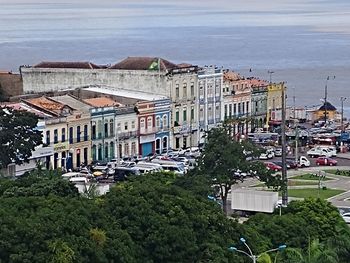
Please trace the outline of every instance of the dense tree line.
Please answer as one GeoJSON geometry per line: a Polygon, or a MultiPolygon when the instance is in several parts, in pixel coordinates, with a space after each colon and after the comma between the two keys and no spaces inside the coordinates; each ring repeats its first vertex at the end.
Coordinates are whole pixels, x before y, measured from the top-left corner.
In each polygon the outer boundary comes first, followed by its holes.
{"type": "Polygon", "coordinates": [[[244,237],[256,255],[285,243],[288,248],[282,252],[270,254],[263,254],[257,261],[261,263],[276,262],[293,263],[346,263],[350,257],[350,229],[341,218],[337,209],[327,202],[319,199],[308,199],[304,201],[294,201],[282,211],[282,217],[277,213],[272,215],[260,214],[253,216],[244,224],[240,224],[233,218],[228,218],[222,210],[222,204],[208,199],[208,195],[218,196],[226,201],[228,189],[234,184],[245,178],[235,176],[234,171],[254,171],[255,175],[272,187],[278,188],[281,182],[278,176],[273,175],[257,162],[247,161],[247,153],[255,154],[251,145],[233,141],[225,128],[211,131],[208,137],[207,146],[199,162],[198,168],[185,176],[181,177],[166,173],[152,174],[130,178],[125,182],[116,184],[107,195],[99,197],[92,194],[79,196],[77,189],[70,183],[62,179],[59,173],[39,169],[16,180],[0,178],[0,262],[58,262],[63,263],[78,262],[224,262],[244,263],[252,261],[247,257],[229,250],[230,245],[245,251],[244,245],[239,243],[240,237],[244,237]]]}

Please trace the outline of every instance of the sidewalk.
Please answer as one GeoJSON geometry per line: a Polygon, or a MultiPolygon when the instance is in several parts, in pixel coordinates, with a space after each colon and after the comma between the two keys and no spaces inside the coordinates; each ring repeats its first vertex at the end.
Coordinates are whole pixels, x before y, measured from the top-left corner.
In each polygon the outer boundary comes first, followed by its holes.
{"type": "Polygon", "coordinates": [[[347,153],[337,153],[337,157],[343,159],[349,159],[350,161],[350,152],[345,152],[347,153]]]}

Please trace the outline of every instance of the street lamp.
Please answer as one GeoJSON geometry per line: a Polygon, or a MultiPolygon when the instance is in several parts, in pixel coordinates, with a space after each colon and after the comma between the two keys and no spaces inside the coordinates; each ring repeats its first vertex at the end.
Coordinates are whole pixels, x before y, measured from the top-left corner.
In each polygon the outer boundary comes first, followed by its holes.
{"type": "Polygon", "coordinates": [[[240,240],[247,248],[249,252],[248,254],[246,251],[235,248],[237,247],[231,246],[227,249],[233,252],[236,252],[241,253],[247,256],[251,259],[253,263],[256,263],[259,257],[260,258],[263,254],[272,252],[276,251],[280,251],[284,250],[287,246],[284,244],[280,245],[279,247],[272,249],[266,251],[257,255],[254,255],[252,252],[252,251],[246,242],[246,240],[242,237],[241,236],[240,240]]]}

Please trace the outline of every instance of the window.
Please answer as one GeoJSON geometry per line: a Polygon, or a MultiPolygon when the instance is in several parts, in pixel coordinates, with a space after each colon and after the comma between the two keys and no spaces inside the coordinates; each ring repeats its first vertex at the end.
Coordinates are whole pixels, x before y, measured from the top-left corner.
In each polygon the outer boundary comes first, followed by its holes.
{"type": "Polygon", "coordinates": [[[97,160],[102,160],[102,144],[99,144],[98,147],[98,155],[97,160]]]}
{"type": "Polygon", "coordinates": [[[46,144],[49,145],[50,145],[50,131],[48,131],[50,130],[46,131],[46,144]]]}
{"type": "Polygon", "coordinates": [[[66,138],[66,129],[64,128],[62,128],[61,133],[61,142],[65,142],[66,138]]]}
{"type": "Polygon", "coordinates": [[[204,111],[203,106],[201,106],[200,111],[200,115],[199,118],[200,116],[200,120],[204,120],[204,111]]]}
{"type": "Polygon", "coordinates": [[[98,128],[97,126],[98,134],[98,139],[101,139],[102,137],[102,122],[100,119],[98,122],[98,128]]]}
{"type": "Polygon", "coordinates": [[[135,129],[135,121],[132,121],[131,124],[131,128],[134,129],[135,129]]]}
{"type": "Polygon", "coordinates": [[[126,143],[124,145],[124,154],[125,156],[129,156],[129,145],[130,144],[126,143]]]}
{"type": "Polygon", "coordinates": [[[187,98],[187,83],[184,83],[183,86],[183,98],[187,98]]]}
{"type": "Polygon", "coordinates": [[[249,102],[246,102],[246,112],[249,113],[250,112],[249,107],[249,102]]]}
{"type": "Polygon", "coordinates": [[[194,119],[194,106],[191,106],[191,121],[195,120],[194,119]]]}
{"type": "Polygon", "coordinates": [[[117,131],[120,132],[121,130],[121,123],[118,123],[117,126],[117,131]]]}
{"type": "Polygon", "coordinates": [[[183,108],[183,122],[186,122],[187,120],[187,109],[185,108],[183,108]]]}
{"type": "Polygon", "coordinates": [[[242,113],[241,112],[241,103],[238,103],[238,114],[242,113]]]}
{"type": "Polygon", "coordinates": [[[73,144],[73,135],[74,137],[73,131],[73,127],[70,127],[69,130],[69,143],[72,144],[73,144]]]}
{"type": "Polygon", "coordinates": [[[163,128],[168,127],[168,116],[167,115],[163,115],[163,128]]]}
{"type": "Polygon", "coordinates": [[[88,125],[84,125],[84,141],[88,141],[88,125]]]}
{"type": "Polygon", "coordinates": [[[246,113],[245,112],[245,102],[242,102],[242,114],[246,113]]]}
{"type": "Polygon", "coordinates": [[[104,137],[107,138],[108,136],[108,122],[107,120],[104,124],[104,137]]]}
{"type": "Polygon", "coordinates": [[[136,151],[136,144],[137,143],[133,142],[131,144],[131,153],[134,157],[135,156],[137,152],[136,151]]]}
{"type": "Polygon", "coordinates": [[[92,139],[96,139],[96,124],[94,121],[92,124],[92,139]]]}
{"type": "Polygon", "coordinates": [[[191,82],[191,87],[190,85],[191,93],[191,97],[194,97],[195,95],[194,82],[191,82]]]}
{"type": "Polygon", "coordinates": [[[54,144],[58,143],[58,129],[55,129],[54,132],[54,144]]]}
{"type": "Polygon", "coordinates": [[[104,151],[104,158],[107,159],[108,159],[108,151],[109,149],[107,141],[105,144],[104,151]]]}
{"type": "Polygon", "coordinates": [[[167,149],[168,147],[168,137],[163,137],[162,142],[163,140],[163,150],[167,149]]]}
{"type": "Polygon", "coordinates": [[[236,107],[237,109],[236,104],[232,105],[234,106],[233,110],[235,116],[237,112],[237,111],[236,107]]]}
{"type": "Polygon", "coordinates": [[[77,142],[80,142],[80,126],[77,126],[77,142]]]}
{"type": "Polygon", "coordinates": [[[124,130],[127,131],[128,129],[128,122],[125,122],[124,125],[124,130]]]}
{"type": "Polygon", "coordinates": [[[175,87],[175,94],[176,98],[179,98],[179,84],[176,84],[175,87]]]}
{"type": "Polygon", "coordinates": [[[156,127],[159,128],[161,127],[161,123],[160,116],[157,116],[156,119],[156,127]]]}
{"type": "MultiPolygon", "coordinates": [[[[229,117],[232,117],[232,104],[229,104],[229,117]]],[[[235,107],[235,104],[234,105],[235,107]]]]}
{"type": "Polygon", "coordinates": [[[227,109],[227,105],[228,104],[224,105],[224,115],[226,119],[227,117],[227,112],[228,114],[227,109]]]}
{"type": "Polygon", "coordinates": [[[98,160],[95,158],[97,157],[96,154],[96,149],[97,149],[96,145],[93,145],[92,148],[92,157],[93,161],[94,161],[98,160]]]}
{"type": "Polygon", "coordinates": [[[153,127],[153,119],[150,115],[147,119],[147,127],[148,129],[153,127]]]}
{"type": "Polygon", "coordinates": [[[179,109],[176,109],[175,117],[175,121],[178,122],[179,122],[179,109]]]}
{"type": "Polygon", "coordinates": [[[140,121],[140,129],[145,129],[145,118],[141,118],[140,121]]]}
{"type": "Polygon", "coordinates": [[[112,142],[110,142],[110,158],[114,158],[114,143],[112,142]]]}
{"type": "Polygon", "coordinates": [[[109,122],[110,130],[110,136],[114,136],[114,121],[112,118],[109,122]]]}

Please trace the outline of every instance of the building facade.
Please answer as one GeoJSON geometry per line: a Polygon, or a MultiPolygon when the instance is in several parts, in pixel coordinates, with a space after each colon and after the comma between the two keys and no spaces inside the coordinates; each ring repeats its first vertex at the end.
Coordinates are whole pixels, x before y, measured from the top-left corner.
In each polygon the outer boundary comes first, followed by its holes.
{"type": "Polygon", "coordinates": [[[267,112],[266,123],[266,127],[269,128],[273,127],[274,124],[280,124],[276,120],[277,118],[276,113],[277,111],[282,109],[282,93],[283,89],[285,92],[286,88],[283,82],[280,83],[270,83],[267,87],[268,92],[267,95],[267,112]]]}
{"type": "Polygon", "coordinates": [[[253,78],[250,78],[249,80],[251,88],[251,131],[254,132],[261,130],[265,127],[266,122],[267,106],[267,87],[268,83],[266,81],[253,78]]]}
{"type": "Polygon", "coordinates": [[[234,72],[230,71],[225,71],[223,78],[224,79],[223,90],[223,102],[224,100],[223,114],[224,118],[231,126],[232,135],[238,138],[241,136],[245,135],[251,130],[250,126],[251,122],[251,89],[249,80],[241,77],[240,75],[234,72]]]}
{"type": "Polygon", "coordinates": [[[216,126],[223,121],[222,111],[223,97],[223,70],[213,66],[205,67],[198,71],[198,103],[199,107],[198,111],[199,131],[199,138],[201,138],[201,142],[202,144],[205,132],[216,126]]]}

